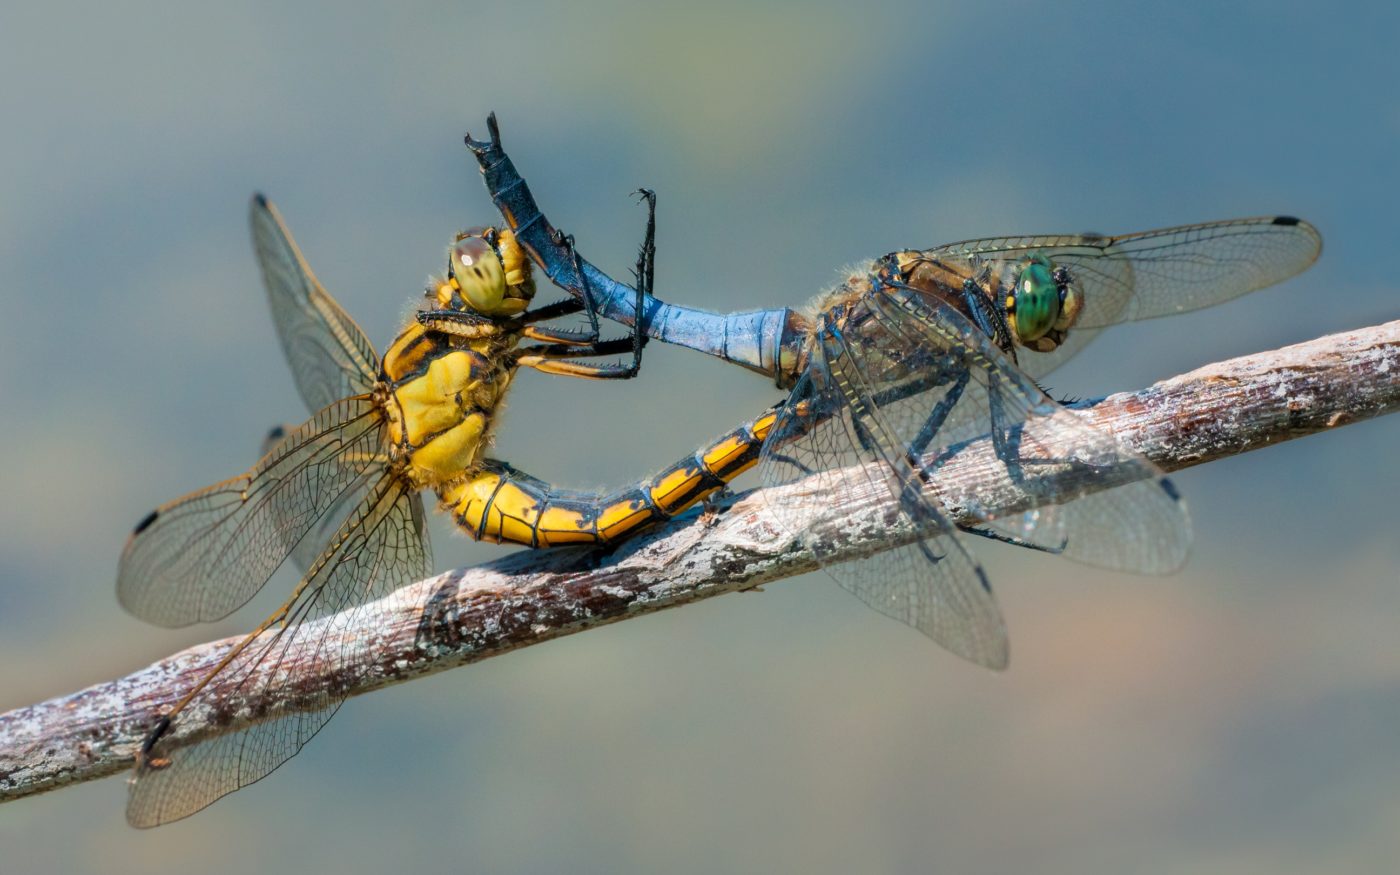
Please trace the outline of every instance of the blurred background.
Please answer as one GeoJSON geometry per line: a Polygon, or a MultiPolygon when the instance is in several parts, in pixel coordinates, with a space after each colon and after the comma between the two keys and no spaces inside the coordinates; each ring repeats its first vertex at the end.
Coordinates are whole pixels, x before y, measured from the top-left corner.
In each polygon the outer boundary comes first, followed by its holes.
{"type": "MultiPolygon", "coordinates": [[[[399,4],[393,11],[345,5],[6,3],[0,17],[0,391],[10,428],[0,471],[0,711],[70,692],[255,623],[261,612],[178,633],[149,627],[121,612],[112,593],[116,559],[130,527],[153,505],[246,468],[269,424],[304,417],[271,326],[244,225],[248,195],[261,189],[277,202],[322,281],[383,348],[457,229],[497,219],[460,138],[498,110],[506,143],[550,216],[602,267],[625,277],[644,225],[630,192],[642,184],[659,191],[658,294],[716,310],[799,304],[833,283],[841,266],[895,249],[993,234],[1131,230],[1242,215],[1291,212],[1317,223],[1327,242],[1320,264],[1291,283],[1213,310],[1112,330],[1049,381],[1055,392],[1086,396],[1139,387],[1208,362],[1396,318],[1400,111],[1396,6],[1251,3],[1070,3],[399,4]]],[[[605,628],[357,699],[291,764],[194,818],[144,834],[125,827],[121,778],[86,784],[0,807],[0,868],[15,873],[147,871],[818,872],[1331,872],[1389,869],[1400,852],[1400,543],[1395,530],[1400,421],[1392,416],[1177,474],[1197,525],[1195,556],[1182,574],[1162,580],[1116,575],[978,542],[1012,628],[1013,667],[999,676],[959,661],[814,575],[605,628]]],[[[651,346],[639,381],[600,385],[525,373],[503,422],[498,453],[531,473],[577,487],[619,485],[666,463],[776,400],[765,380],[691,353],[651,346]]],[[[435,552],[441,569],[501,556],[435,521],[435,552]]]]}

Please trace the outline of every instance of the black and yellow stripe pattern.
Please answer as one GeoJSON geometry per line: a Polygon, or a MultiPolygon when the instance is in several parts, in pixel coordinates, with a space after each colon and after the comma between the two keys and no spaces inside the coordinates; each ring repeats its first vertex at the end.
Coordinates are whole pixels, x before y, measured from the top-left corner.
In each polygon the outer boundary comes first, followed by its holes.
{"type": "Polygon", "coordinates": [[[673,518],[709,496],[754,465],[778,414],[774,408],[643,481],[607,494],[560,489],[495,460],[484,463],[479,473],[459,484],[437,491],[443,507],[474,538],[498,543],[507,542],[538,548],[577,544],[613,544],[656,523],[673,518]]]}

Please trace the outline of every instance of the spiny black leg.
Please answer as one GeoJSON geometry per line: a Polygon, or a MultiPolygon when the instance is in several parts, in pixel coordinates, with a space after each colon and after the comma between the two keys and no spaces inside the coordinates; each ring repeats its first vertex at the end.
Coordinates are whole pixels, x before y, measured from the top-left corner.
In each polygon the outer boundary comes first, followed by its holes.
{"type": "Polygon", "coordinates": [[[566,248],[579,284],[580,293],[590,325],[589,337],[591,341],[596,341],[600,336],[600,325],[596,306],[592,298],[589,282],[583,269],[581,259],[577,252],[573,235],[565,234],[561,231],[556,230],[554,242],[558,245],[566,248]]]}
{"type": "Polygon", "coordinates": [[[541,321],[546,321],[580,312],[584,309],[585,305],[582,301],[570,298],[545,305],[521,314],[519,318],[522,324],[531,324],[541,321]]]}
{"type": "Polygon", "coordinates": [[[516,359],[533,356],[550,359],[566,359],[571,358],[616,355],[630,351],[632,347],[632,340],[628,338],[619,338],[583,345],[577,345],[568,342],[537,345],[521,346],[511,353],[516,359]]]}
{"type": "Polygon", "coordinates": [[[1009,326],[1003,313],[1002,308],[991,302],[971,278],[963,283],[962,294],[973,321],[997,346],[1011,358],[1012,362],[1016,363],[1015,344],[1009,326]]]}
{"type": "Polygon", "coordinates": [[[472,337],[484,336],[495,330],[495,322],[490,318],[474,313],[459,310],[439,309],[420,311],[414,315],[416,320],[427,329],[438,332],[455,336],[472,337]]]}
{"type": "Polygon", "coordinates": [[[636,268],[636,293],[634,301],[633,348],[633,359],[632,368],[634,372],[640,368],[642,352],[648,339],[644,331],[644,304],[647,296],[652,295],[654,291],[655,229],[656,196],[654,191],[643,188],[636,192],[648,205],[648,216],[644,241],[641,247],[636,268]]]}
{"type": "Polygon", "coordinates": [[[587,347],[596,343],[598,338],[586,331],[538,325],[537,323],[580,312],[585,309],[585,303],[579,300],[571,298],[555,302],[521,314],[516,318],[522,326],[522,336],[535,340],[587,347]]]}

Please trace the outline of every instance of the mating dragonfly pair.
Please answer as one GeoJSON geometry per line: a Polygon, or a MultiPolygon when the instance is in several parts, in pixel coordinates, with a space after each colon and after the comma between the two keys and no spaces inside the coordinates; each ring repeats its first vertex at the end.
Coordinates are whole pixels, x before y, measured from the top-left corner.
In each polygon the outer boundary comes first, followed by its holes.
{"type": "Polygon", "coordinates": [[[494,116],[489,141],[468,140],[506,227],[463,231],[451,244],[447,274],[431,283],[417,312],[381,358],[354,322],[319,285],[270,203],[255,197],[250,214],[254,241],[282,344],[312,419],[279,437],[250,471],[163,506],[141,521],[122,554],[117,593],[128,611],[165,627],[219,619],[248,601],[290,555],[305,573],[287,601],[235,647],[155,725],[140,753],[127,811],[133,825],[149,826],[186,816],[277,768],[323,726],[367,667],[348,635],[363,604],[431,571],[420,490],[434,489],[444,510],[473,537],[532,545],[613,544],[699,503],[757,462],[775,515],[813,551],[843,587],[968,659],[998,669],[1007,662],[1006,633],[986,576],[963,542],[969,533],[1124,570],[1159,573],[1179,567],[1190,543],[1189,521],[1177,493],[1151,463],[1047,397],[1034,382],[1107,325],[1207,306],[1280,281],[1308,267],[1321,251],[1318,232],[1300,220],[1278,217],[1217,222],[1116,237],[1086,235],[987,239],[886,255],[817,303],[810,317],[785,309],[721,315],[665,304],[651,295],[655,199],[633,289],[600,273],[547,221],[502,147],[494,116]],[[607,495],[557,489],[486,455],[496,412],[519,367],[583,378],[624,379],[636,375],[647,338],[687,346],[766,374],[791,391],[786,401],[645,481],[607,495]],[[878,508],[882,524],[910,532],[907,544],[857,563],[832,562],[839,518],[812,523],[812,490],[836,506],[858,494],[878,508]],[[940,485],[940,468],[981,452],[1011,486],[951,493],[940,485]],[[289,654],[307,650],[334,685],[297,690],[278,668],[289,654]],[[181,715],[196,711],[247,728],[203,738],[181,734],[181,715]],[[572,298],[532,309],[535,265],[572,298]],[[628,339],[600,340],[599,315],[633,326],[628,339]],[[585,331],[542,324],[581,312],[590,320],[585,331]],[[629,354],[630,364],[592,364],[579,359],[629,354]]]}

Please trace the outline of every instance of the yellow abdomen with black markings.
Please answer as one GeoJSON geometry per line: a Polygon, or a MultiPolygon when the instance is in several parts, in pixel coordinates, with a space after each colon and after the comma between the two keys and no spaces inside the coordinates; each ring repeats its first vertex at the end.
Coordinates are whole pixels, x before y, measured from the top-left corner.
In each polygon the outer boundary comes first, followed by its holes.
{"type": "Polygon", "coordinates": [[[478,539],[496,542],[512,542],[534,547],[548,547],[582,543],[616,543],[653,524],[673,517],[716,492],[753,465],[777,415],[771,410],[644,481],[606,495],[559,489],[494,460],[485,461],[475,476],[437,490],[443,506],[461,527],[478,539]]]}

